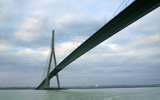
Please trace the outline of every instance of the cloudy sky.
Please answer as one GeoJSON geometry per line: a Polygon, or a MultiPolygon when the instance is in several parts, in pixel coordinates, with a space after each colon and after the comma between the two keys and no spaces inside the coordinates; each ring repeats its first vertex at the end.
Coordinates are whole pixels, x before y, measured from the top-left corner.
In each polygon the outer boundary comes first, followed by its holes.
{"type": "MultiPolygon", "coordinates": [[[[46,64],[51,44],[52,30],[55,30],[55,44],[57,61],[58,63],[63,59],[88,37],[110,20],[122,2],[124,0],[53,0],[0,0],[0,87],[23,86],[38,86],[44,77],[44,71],[46,64]]],[[[160,9],[159,7],[145,16],[119,32],[82,56],[62,70],[59,74],[61,86],[86,86],[99,84],[100,85],[126,85],[149,84],[160,84],[160,22],[159,18],[160,14],[160,9]]],[[[55,76],[51,81],[51,86],[57,86],[55,76]]],[[[132,0],[127,3],[130,4],[132,0]]]]}

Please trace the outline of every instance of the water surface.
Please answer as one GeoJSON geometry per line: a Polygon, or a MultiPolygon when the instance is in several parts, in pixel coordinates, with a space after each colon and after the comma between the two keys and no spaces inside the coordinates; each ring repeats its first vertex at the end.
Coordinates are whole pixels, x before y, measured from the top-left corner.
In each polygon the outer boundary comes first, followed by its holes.
{"type": "Polygon", "coordinates": [[[116,88],[98,89],[78,89],[60,90],[0,90],[0,100],[160,100],[160,87],[147,87],[145,88],[116,88]]]}

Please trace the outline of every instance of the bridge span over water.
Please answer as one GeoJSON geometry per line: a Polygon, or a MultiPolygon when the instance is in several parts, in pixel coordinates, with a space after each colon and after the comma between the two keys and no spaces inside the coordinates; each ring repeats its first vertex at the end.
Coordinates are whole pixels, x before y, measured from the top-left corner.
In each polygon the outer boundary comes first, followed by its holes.
{"type": "MultiPolygon", "coordinates": [[[[50,73],[49,69],[48,72],[47,76],[41,83],[37,88],[38,89],[42,89],[49,88],[50,86],[50,81],[49,81],[52,77],[56,76],[57,78],[58,84],[58,88],[60,88],[59,82],[58,73],[59,72],[68,65],[81,56],[96,46],[102,42],[115,34],[121,30],[134,22],[147,14],[153,10],[160,6],[160,0],[136,0],[111,20],[96,32],[83,43],[78,47],[69,55],[60,63],[57,65],[56,66],[56,61],[54,51],[54,47],[52,43],[52,48],[51,53],[49,67],[52,59],[52,54],[54,57],[55,67],[50,73]]],[[[54,37],[52,39],[54,42],[54,37]]]]}

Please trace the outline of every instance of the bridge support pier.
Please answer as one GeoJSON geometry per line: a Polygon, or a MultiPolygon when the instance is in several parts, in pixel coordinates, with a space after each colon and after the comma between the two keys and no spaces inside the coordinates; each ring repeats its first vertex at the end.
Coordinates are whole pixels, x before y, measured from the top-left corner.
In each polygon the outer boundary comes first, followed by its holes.
{"type": "Polygon", "coordinates": [[[47,78],[45,84],[44,89],[49,89],[50,87],[50,80],[48,79],[47,78]]]}

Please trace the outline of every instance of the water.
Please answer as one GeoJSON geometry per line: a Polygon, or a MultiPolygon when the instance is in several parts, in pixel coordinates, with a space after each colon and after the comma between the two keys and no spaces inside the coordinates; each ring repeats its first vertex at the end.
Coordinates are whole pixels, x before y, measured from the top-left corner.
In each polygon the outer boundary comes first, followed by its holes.
{"type": "Polygon", "coordinates": [[[146,88],[118,88],[100,89],[78,89],[60,90],[0,90],[0,100],[160,100],[160,87],[148,87],[146,88]]]}

